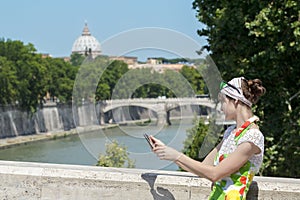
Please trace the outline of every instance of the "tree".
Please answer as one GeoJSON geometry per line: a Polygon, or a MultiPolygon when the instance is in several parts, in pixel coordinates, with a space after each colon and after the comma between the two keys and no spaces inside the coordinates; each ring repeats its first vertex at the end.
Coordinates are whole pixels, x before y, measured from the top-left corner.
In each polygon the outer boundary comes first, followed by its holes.
{"type": "Polygon", "coordinates": [[[134,161],[130,159],[126,147],[118,144],[118,142],[114,140],[111,143],[107,143],[106,146],[106,155],[100,154],[99,159],[96,165],[98,166],[109,167],[125,167],[125,163],[127,166],[127,168],[134,168],[134,161]]]}
{"type": "MultiPolygon", "coordinates": [[[[103,75],[103,74],[110,63],[109,57],[105,56],[99,56],[95,58],[97,59],[92,59],[88,57],[87,57],[81,65],[78,71],[74,85],[73,90],[73,97],[75,102],[81,102],[82,99],[91,100],[97,99],[98,100],[102,99],[101,91],[97,90],[97,86],[102,83],[104,83],[99,81],[103,75]],[[95,92],[100,92],[100,94],[95,92]]],[[[102,88],[106,88],[108,87],[104,87],[102,88]]],[[[105,84],[107,84],[106,81],[105,84]]],[[[107,93],[106,90],[105,93],[107,93]]]]}
{"type": "Polygon", "coordinates": [[[106,66],[105,70],[102,75],[99,81],[98,86],[107,89],[109,88],[109,97],[107,97],[107,92],[108,91],[104,90],[103,91],[97,90],[97,92],[100,92],[95,95],[101,99],[110,99],[116,84],[117,84],[119,80],[125,73],[129,71],[128,66],[127,64],[122,61],[114,60],[109,63],[108,66],[106,66]],[[103,84],[107,84],[108,86],[109,87],[104,87],[103,84]]]}
{"type": "Polygon", "coordinates": [[[1,85],[0,89],[1,91],[0,104],[15,104],[17,101],[22,110],[34,112],[47,93],[48,92],[50,96],[59,98],[61,102],[72,101],[72,96],[73,86],[78,67],[74,66],[60,58],[50,58],[52,57],[43,58],[40,54],[36,53],[35,47],[31,44],[24,45],[21,41],[16,41],[0,39],[0,69],[1,85]]]}
{"type": "MultiPolygon", "coordinates": [[[[10,74],[14,74],[12,78],[13,82],[15,76],[18,81],[14,83],[15,88],[13,90],[10,86],[10,91],[8,95],[14,95],[9,97],[5,98],[14,101],[18,101],[22,109],[27,111],[34,112],[38,104],[39,99],[46,95],[46,91],[44,86],[45,84],[46,68],[42,63],[42,59],[41,55],[37,54],[35,49],[32,44],[25,45],[20,41],[15,41],[0,39],[0,57],[6,58],[6,66],[9,62],[11,67],[12,65],[10,74]]],[[[16,102],[8,102],[7,100],[7,104],[13,104],[16,102]]],[[[5,70],[1,72],[6,73],[5,70]]]]}
{"type": "Polygon", "coordinates": [[[185,141],[184,142],[184,146],[183,153],[187,155],[193,159],[200,161],[201,161],[204,159],[199,157],[199,154],[201,146],[208,131],[209,126],[205,124],[203,119],[196,119],[196,118],[192,121],[194,121],[194,126],[190,129],[187,130],[187,137],[185,141]]]}
{"type": "Polygon", "coordinates": [[[205,84],[203,79],[201,75],[195,68],[184,65],[181,69],[180,72],[189,82],[193,88],[196,94],[204,94],[206,89],[205,88],[205,84]]]}
{"type": "Polygon", "coordinates": [[[46,77],[45,75],[45,79],[47,79],[47,80],[45,84],[46,89],[49,93],[52,98],[56,97],[57,98],[63,103],[72,101],[72,95],[74,82],[76,74],[78,70],[78,66],[73,66],[69,63],[60,58],[45,58],[43,63],[46,67],[48,72],[46,77]]]}
{"type": "Polygon", "coordinates": [[[73,53],[72,55],[71,53],[71,57],[70,61],[73,66],[79,66],[84,62],[85,58],[85,56],[81,54],[77,53],[73,53]]]}
{"type": "Polygon", "coordinates": [[[0,99],[0,103],[1,105],[5,105],[13,103],[18,100],[17,97],[18,92],[17,89],[16,90],[18,84],[19,84],[17,79],[15,66],[14,66],[12,61],[9,61],[5,58],[7,57],[0,57],[0,95],[1,93],[0,99]]]}
{"type": "Polygon", "coordinates": [[[249,79],[256,78],[260,78],[267,90],[267,95],[261,99],[254,111],[261,119],[261,128],[266,140],[265,144],[266,148],[264,163],[264,175],[275,176],[281,176],[300,177],[300,163],[293,161],[300,159],[299,146],[299,142],[300,128],[299,124],[300,114],[300,95],[291,100],[291,97],[299,91],[300,81],[300,70],[299,66],[300,56],[300,3],[294,0],[276,1],[221,1],[195,0],[192,6],[196,9],[198,20],[206,25],[204,28],[198,31],[200,36],[206,36],[208,39],[208,45],[203,47],[211,52],[211,56],[217,65],[225,81],[237,76],[245,76],[249,79]]]}
{"type": "MultiPolygon", "coordinates": [[[[196,115],[193,121],[194,126],[191,128],[187,130],[187,136],[184,142],[184,147],[182,151],[184,154],[195,160],[199,161],[203,161],[207,154],[214,148],[215,144],[217,144],[221,141],[222,137],[223,127],[219,125],[217,125],[215,121],[214,116],[209,120],[209,124],[206,124],[206,122],[204,118],[197,118],[196,115]]],[[[185,170],[181,169],[179,170],[183,171],[185,170]]]]}

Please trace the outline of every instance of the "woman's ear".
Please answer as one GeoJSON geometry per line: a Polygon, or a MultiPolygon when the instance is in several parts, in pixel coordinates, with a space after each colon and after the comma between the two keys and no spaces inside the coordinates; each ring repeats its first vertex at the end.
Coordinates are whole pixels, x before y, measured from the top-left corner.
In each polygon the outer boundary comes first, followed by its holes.
{"type": "Polygon", "coordinates": [[[239,103],[239,100],[235,99],[234,101],[235,107],[237,107],[239,103]]]}

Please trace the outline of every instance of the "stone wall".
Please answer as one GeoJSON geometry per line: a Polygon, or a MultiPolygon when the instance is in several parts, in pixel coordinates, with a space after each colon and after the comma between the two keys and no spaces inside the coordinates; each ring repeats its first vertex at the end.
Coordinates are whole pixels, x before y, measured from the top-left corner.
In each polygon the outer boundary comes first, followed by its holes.
{"type": "Polygon", "coordinates": [[[41,108],[37,108],[37,110],[34,114],[29,112],[20,110],[20,108],[7,106],[0,106],[0,138],[16,137],[17,136],[30,135],[38,133],[54,132],[58,131],[69,130],[75,128],[75,122],[73,118],[72,105],[70,104],[62,104],[58,105],[55,103],[50,104],[50,103],[41,108]]]}
{"type": "MultiPolygon", "coordinates": [[[[37,109],[36,113],[30,113],[25,111],[21,111],[19,108],[10,106],[0,106],[0,139],[5,138],[43,133],[51,132],[66,131],[79,127],[84,127],[89,126],[100,125],[100,104],[95,105],[92,103],[86,103],[82,105],[73,107],[72,104],[57,104],[53,102],[45,104],[43,107],[37,109]]],[[[117,119],[117,123],[135,120],[149,119],[149,116],[143,117],[143,116],[150,111],[144,108],[136,107],[130,108],[130,113],[125,116],[126,106],[114,112],[114,116],[112,115],[112,111],[105,113],[102,117],[106,119],[102,119],[103,123],[114,123],[117,119]]]]}
{"type": "MultiPolygon", "coordinates": [[[[151,200],[168,200],[176,199],[180,200],[207,199],[210,192],[210,183],[207,179],[200,178],[192,174],[183,172],[174,172],[159,170],[133,169],[108,168],[84,166],[32,163],[5,161],[0,161],[0,199],[6,199],[11,200],[18,199],[28,199],[32,200],[39,199],[47,200],[54,199],[67,200],[71,199],[84,200],[102,199],[109,200],[132,200],[136,199],[151,200]]],[[[285,178],[255,177],[254,182],[252,186],[247,199],[253,199],[294,200],[299,199],[300,193],[300,179],[285,178]]]]}

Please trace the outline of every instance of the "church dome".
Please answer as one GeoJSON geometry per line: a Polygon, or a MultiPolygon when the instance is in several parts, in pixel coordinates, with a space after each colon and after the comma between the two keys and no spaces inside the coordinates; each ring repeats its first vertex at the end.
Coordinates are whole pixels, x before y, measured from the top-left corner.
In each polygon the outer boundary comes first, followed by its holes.
{"type": "Polygon", "coordinates": [[[84,28],[81,36],[77,38],[73,44],[72,51],[72,53],[77,53],[86,55],[87,54],[92,54],[93,57],[97,57],[96,56],[101,54],[101,51],[100,44],[95,37],[92,36],[88,28],[87,23],[85,23],[85,27],[84,28]]]}

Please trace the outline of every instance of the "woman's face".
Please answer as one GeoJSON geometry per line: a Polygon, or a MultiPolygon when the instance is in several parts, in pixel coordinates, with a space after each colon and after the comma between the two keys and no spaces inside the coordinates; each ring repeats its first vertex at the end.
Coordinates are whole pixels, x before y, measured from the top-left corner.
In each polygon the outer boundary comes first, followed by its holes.
{"type": "Polygon", "coordinates": [[[225,96],[227,95],[221,94],[220,93],[219,99],[221,103],[221,110],[225,115],[225,120],[235,120],[236,114],[236,109],[235,102],[234,100],[227,97],[225,96]]]}

